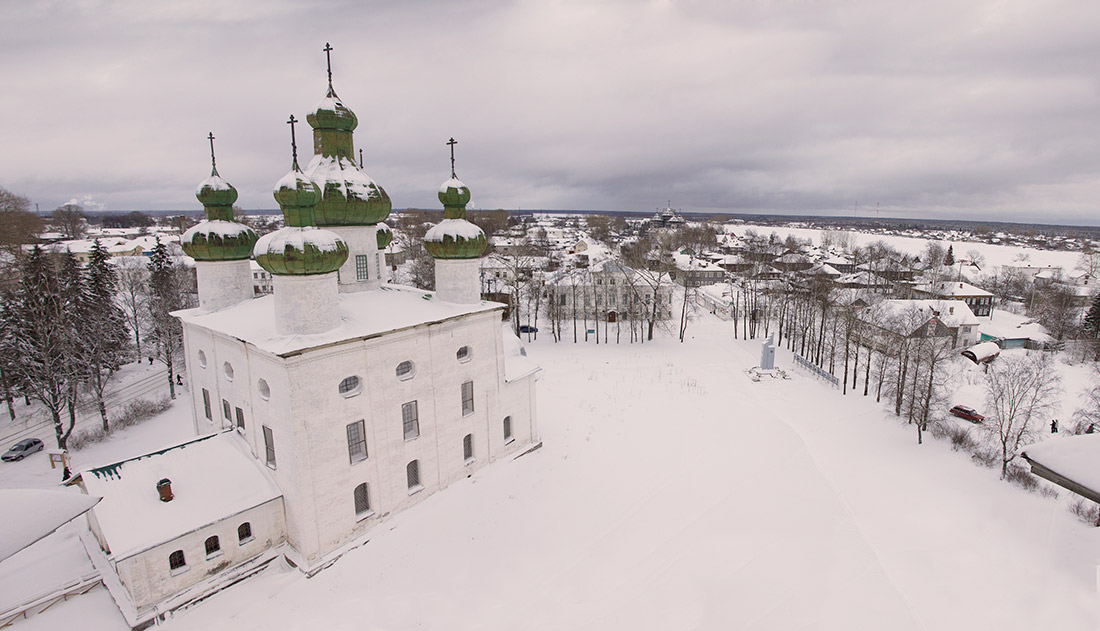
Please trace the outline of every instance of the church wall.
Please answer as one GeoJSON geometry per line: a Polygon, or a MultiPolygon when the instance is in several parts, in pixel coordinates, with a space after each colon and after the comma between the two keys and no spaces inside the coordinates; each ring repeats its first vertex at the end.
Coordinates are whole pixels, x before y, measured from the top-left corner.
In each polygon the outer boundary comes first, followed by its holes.
{"type": "Polygon", "coordinates": [[[115,569],[138,609],[150,606],[178,593],[224,570],[254,558],[265,551],[284,542],[286,538],[282,498],[276,498],[266,503],[124,559],[116,560],[115,569]],[[169,556],[176,550],[183,550],[187,567],[186,571],[173,573],[169,565],[169,556]],[[205,550],[205,539],[215,535],[219,537],[221,550],[208,560],[205,550]],[[249,521],[252,531],[252,539],[238,543],[237,526],[249,521]]]}
{"type": "Polygon", "coordinates": [[[323,556],[359,536],[391,514],[404,509],[501,456],[527,447],[532,441],[533,376],[505,385],[499,310],[416,327],[281,358],[245,345],[239,340],[188,326],[187,348],[198,427],[209,431],[221,427],[221,398],[242,406],[246,416],[246,439],[260,462],[266,460],[261,425],[271,428],[276,446],[276,468],[271,472],[285,498],[287,540],[307,567],[317,564],[323,556]],[[368,458],[350,463],[346,425],[364,419],[368,458]],[[420,435],[406,442],[403,429],[402,404],[416,400],[420,435]],[[361,515],[355,513],[354,490],[360,483],[368,483],[371,511],[361,515]],[[405,467],[413,459],[419,460],[422,489],[409,493],[405,467]],[[474,381],[474,414],[462,415],[461,385],[468,380],[474,381]],[[208,424],[202,416],[201,386],[210,389],[216,422],[208,424]],[[347,376],[359,376],[362,388],[352,396],[341,396],[338,385],[347,376]],[[396,377],[396,366],[404,361],[414,362],[413,378],[405,380],[396,377]],[[466,463],[463,452],[463,437],[473,435],[474,459],[466,463]],[[511,414],[514,440],[504,443],[502,420],[511,414]],[[269,384],[270,399],[260,398],[256,384],[261,377],[269,384]],[[470,361],[461,363],[455,355],[461,346],[471,347],[470,361]],[[234,365],[234,381],[227,381],[221,367],[226,360],[234,365]],[[192,360],[203,347],[208,359],[205,370],[192,360]]]}

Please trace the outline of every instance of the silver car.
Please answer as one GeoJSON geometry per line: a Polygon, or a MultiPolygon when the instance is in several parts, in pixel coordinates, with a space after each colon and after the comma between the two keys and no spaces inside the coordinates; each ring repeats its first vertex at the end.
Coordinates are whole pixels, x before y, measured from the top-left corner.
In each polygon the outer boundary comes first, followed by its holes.
{"type": "Polygon", "coordinates": [[[44,448],[43,442],[37,438],[28,438],[20,441],[14,445],[5,453],[0,458],[4,461],[18,461],[30,454],[35,452],[40,451],[44,448]]]}

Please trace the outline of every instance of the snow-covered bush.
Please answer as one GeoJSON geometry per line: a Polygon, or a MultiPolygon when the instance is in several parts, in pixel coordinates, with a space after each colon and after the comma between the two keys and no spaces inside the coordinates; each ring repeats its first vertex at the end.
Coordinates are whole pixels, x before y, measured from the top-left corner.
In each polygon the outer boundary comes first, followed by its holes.
{"type": "Polygon", "coordinates": [[[1070,511],[1085,523],[1095,526],[1100,526],[1100,505],[1090,500],[1080,497],[1070,502],[1069,507],[1070,511]]]}

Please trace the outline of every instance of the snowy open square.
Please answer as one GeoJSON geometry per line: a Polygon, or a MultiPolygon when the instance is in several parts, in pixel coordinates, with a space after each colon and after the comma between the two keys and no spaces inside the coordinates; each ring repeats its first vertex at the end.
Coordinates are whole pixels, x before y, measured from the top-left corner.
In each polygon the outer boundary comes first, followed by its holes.
{"type": "Polygon", "coordinates": [[[270,571],[175,617],[167,629],[505,629],[951,629],[1090,629],[1096,626],[1095,556],[1100,533],[1083,526],[1055,500],[1025,493],[936,440],[916,445],[915,433],[866,398],[845,396],[791,366],[789,353],[780,349],[777,362],[792,379],[752,382],[743,371],[759,362],[759,341],[733,341],[728,324],[705,317],[683,346],[667,339],[644,345],[529,344],[529,355],[542,364],[540,422],[544,448],[488,469],[396,517],[373,532],[368,542],[310,580],[292,570],[270,571]]]}

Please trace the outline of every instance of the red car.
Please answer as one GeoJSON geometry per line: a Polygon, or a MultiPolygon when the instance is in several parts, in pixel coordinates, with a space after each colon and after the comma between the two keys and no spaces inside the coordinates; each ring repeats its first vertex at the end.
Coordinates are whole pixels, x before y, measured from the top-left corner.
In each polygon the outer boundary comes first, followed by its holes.
{"type": "Polygon", "coordinates": [[[950,413],[956,416],[972,422],[978,423],[984,420],[984,416],[978,413],[972,408],[960,405],[956,405],[950,409],[950,413]]]}

